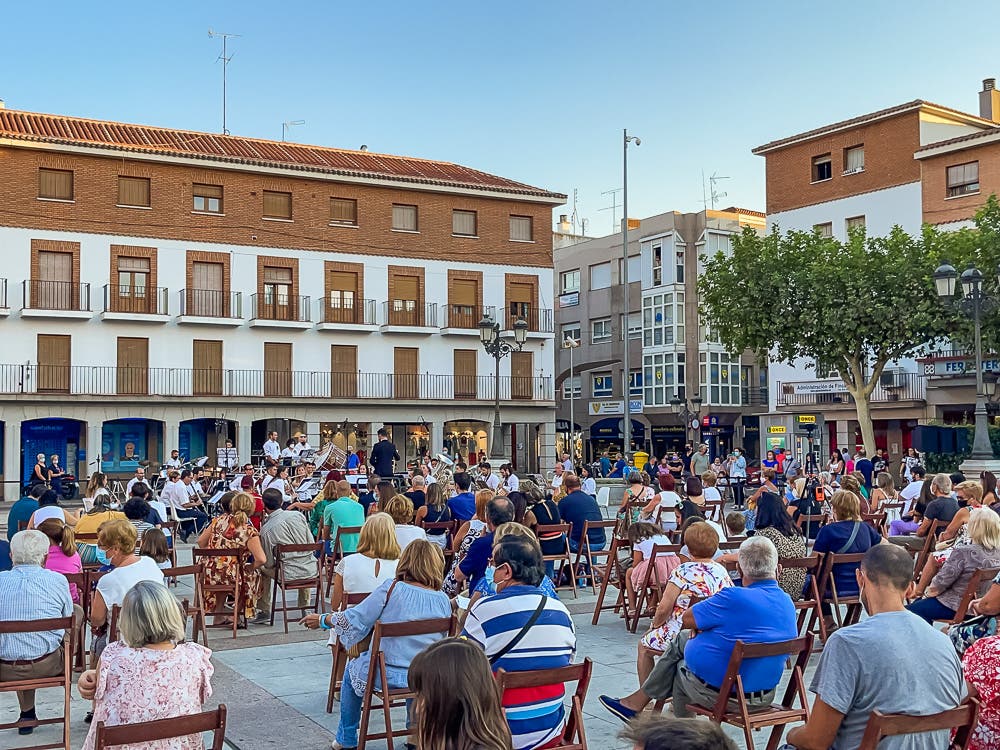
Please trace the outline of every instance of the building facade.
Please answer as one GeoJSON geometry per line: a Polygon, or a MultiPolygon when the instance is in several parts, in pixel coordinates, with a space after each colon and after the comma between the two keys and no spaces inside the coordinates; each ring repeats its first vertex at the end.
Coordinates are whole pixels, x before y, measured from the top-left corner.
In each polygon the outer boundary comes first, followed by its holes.
{"type": "Polygon", "coordinates": [[[56,453],[77,475],[130,473],[141,460],[156,466],[176,447],[187,457],[211,456],[226,438],[233,439],[243,461],[259,449],[267,430],[276,428],[283,439],[300,430],[315,448],[327,442],[366,451],[384,424],[405,458],[445,450],[468,457],[487,450],[495,388],[499,388],[509,454],[524,470],[554,451],[551,211],[565,196],[454,164],[370,153],[0,110],[0,158],[4,165],[4,190],[0,192],[0,244],[5,250],[0,297],[6,356],[0,366],[0,409],[4,479],[8,489],[24,480],[37,452],[56,453]],[[479,341],[478,323],[486,315],[509,331],[519,317],[529,323],[524,349],[502,362],[499,380],[479,341]]]}
{"type": "Polygon", "coordinates": [[[767,377],[749,357],[728,354],[699,321],[697,279],[702,270],[701,256],[730,251],[732,236],[747,226],[763,231],[763,213],[734,209],[693,213],[671,212],[643,219],[629,233],[628,290],[623,286],[621,234],[581,242],[555,250],[558,341],[569,339],[580,344],[573,348],[561,343],[556,358],[559,440],[568,444],[573,423],[577,454],[588,461],[623,446],[624,411],[628,402],[631,421],[631,448],[660,456],[693,440],[707,441],[714,456],[746,442],[757,446],[756,421],[750,411],[761,404],[762,387],[767,377]],[[671,402],[679,400],[698,409],[685,421],[671,402]],[[628,375],[624,368],[624,342],[629,337],[628,375]],[[700,404],[687,402],[700,397],[700,404]]]}

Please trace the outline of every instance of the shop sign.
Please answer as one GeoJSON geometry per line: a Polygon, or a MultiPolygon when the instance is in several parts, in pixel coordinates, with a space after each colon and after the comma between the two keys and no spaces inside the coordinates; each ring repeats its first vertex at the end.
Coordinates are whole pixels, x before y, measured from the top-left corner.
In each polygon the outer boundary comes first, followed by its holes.
{"type": "Polygon", "coordinates": [[[772,425],[767,428],[768,434],[786,434],[787,430],[786,426],[782,425],[772,425]]]}
{"type": "Polygon", "coordinates": [[[631,414],[642,413],[644,404],[642,398],[638,399],[630,399],[629,404],[629,411],[631,414]]]}
{"type": "Polygon", "coordinates": [[[580,305],[579,304],[579,292],[563,293],[559,297],[559,308],[566,308],[580,305]]]}
{"type": "Polygon", "coordinates": [[[798,415],[797,420],[799,424],[815,424],[817,420],[815,415],[798,415]]]}
{"type": "Polygon", "coordinates": [[[823,381],[806,381],[787,384],[792,387],[792,394],[798,395],[847,393],[847,386],[842,380],[825,380],[823,381]]]}
{"type": "Polygon", "coordinates": [[[589,402],[589,413],[594,416],[599,416],[610,415],[612,416],[624,414],[624,402],[620,400],[616,401],[593,401],[589,402]]]}
{"type": "MultiPolygon", "coordinates": [[[[936,359],[931,362],[925,362],[923,366],[925,375],[941,377],[959,377],[976,373],[975,358],[952,358],[950,359],[936,359]]],[[[1000,359],[994,358],[988,358],[983,361],[983,371],[1000,371],[1000,359]]]]}
{"type": "Polygon", "coordinates": [[[702,417],[701,426],[706,427],[715,427],[719,426],[719,417],[716,415],[706,415],[702,417]]]}

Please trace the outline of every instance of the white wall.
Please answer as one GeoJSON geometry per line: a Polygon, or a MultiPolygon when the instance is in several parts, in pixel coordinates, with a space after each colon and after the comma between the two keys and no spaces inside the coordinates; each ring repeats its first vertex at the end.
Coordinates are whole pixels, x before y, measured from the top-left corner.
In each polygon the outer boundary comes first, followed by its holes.
{"type": "Polygon", "coordinates": [[[868,236],[885,236],[896,224],[912,235],[920,231],[922,223],[922,209],[921,186],[919,182],[908,184],[768,215],[767,220],[768,231],[777,223],[781,231],[796,230],[811,231],[814,225],[833,222],[833,236],[840,240],[847,240],[845,219],[865,215],[868,236]]]}

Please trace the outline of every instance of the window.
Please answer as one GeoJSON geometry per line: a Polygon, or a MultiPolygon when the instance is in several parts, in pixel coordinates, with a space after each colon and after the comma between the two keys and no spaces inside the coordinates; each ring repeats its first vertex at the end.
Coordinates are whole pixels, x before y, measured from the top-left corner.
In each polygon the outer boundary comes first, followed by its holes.
{"type": "Polygon", "coordinates": [[[579,292],[580,288],[580,269],[567,271],[560,273],[560,287],[561,293],[579,292]]]}
{"type": "Polygon", "coordinates": [[[852,230],[857,229],[865,230],[866,224],[865,215],[860,215],[862,216],[850,217],[845,220],[845,226],[848,236],[852,230]]]}
{"type": "Polygon", "coordinates": [[[671,293],[655,294],[643,298],[642,323],[643,346],[672,346],[676,343],[683,343],[685,335],[684,293],[671,293]]]}
{"type": "Polygon", "coordinates": [[[828,223],[816,224],[813,227],[814,232],[818,232],[823,238],[829,238],[833,237],[833,227],[832,222],[826,222],[828,223]]]}
{"type": "Polygon", "coordinates": [[[146,258],[119,256],[117,260],[117,269],[118,297],[127,297],[144,298],[147,294],[150,272],[150,259],[146,258]]]}
{"type": "Polygon", "coordinates": [[[562,340],[570,339],[578,343],[581,343],[581,327],[579,323],[572,323],[562,325],[562,340]]]}
{"type": "Polygon", "coordinates": [[[825,378],[832,378],[839,377],[839,371],[835,362],[831,360],[823,360],[818,358],[814,360],[814,366],[816,377],[820,379],[825,378]]]}
{"type": "Polygon", "coordinates": [[[701,396],[705,405],[728,405],[737,406],[741,405],[741,384],[740,380],[741,372],[739,357],[724,353],[711,351],[699,353],[699,361],[701,381],[701,396]]]}
{"type": "Polygon", "coordinates": [[[357,226],[357,201],[354,199],[338,198],[330,198],[330,214],[329,223],[332,225],[357,226]]]}
{"type": "Polygon", "coordinates": [[[716,253],[721,252],[728,255],[732,252],[732,235],[712,232],[709,232],[707,239],[707,254],[712,258],[716,253]]]}
{"type": "MultiPolygon", "coordinates": [[[[628,258],[628,263],[627,270],[629,283],[636,283],[641,281],[641,255],[633,255],[628,258]]],[[[618,259],[619,283],[621,283],[624,271],[622,259],[618,259]]]]}
{"type": "Polygon", "coordinates": [[[223,209],[222,206],[223,190],[222,186],[202,184],[193,184],[192,188],[193,196],[193,210],[197,212],[214,213],[222,213],[223,209]]]}
{"type": "Polygon", "coordinates": [[[265,191],[263,193],[263,217],[269,219],[292,220],[292,196],[290,192],[265,191]]]}
{"type": "Polygon", "coordinates": [[[863,145],[853,147],[844,149],[844,174],[846,175],[864,171],[864,149],[863,145]]]}
{"type": "Polygon", "coordinates": [[[510,240],[517,241],[529,242],[533,241],[533,222],[532,217],[510,215],[510,240]]]}
{"type": "Polygon", "coordinates": [[[685,266],[684,249],[678,249],[676,253],[676,283],[683,284],[685,279],[685,266]]]}
{"type": "Polygon", "coordinates": [[[572,378],[566,378],[563,382],[563,399],[579,399],[582,394],[582,381],[581,377],[577,375],[572,378]]]}
{"type": "Polygon", "coordinates": [[[613,381],[611,373],[597,373],[592,376],[592,393],[593,397],[605,397],[613,395],[613,381]]]}
{"type": "Polygon", "coordinates": [[[393,204],[392,209],[392,229],[398,231],[403,231],[418,232],[418,210],[416,205],[393,204]]]}
{"type": "Polygon", "coordinates": [[[130,177],[119,176],[118,181],[118,205],[130,207],[150,207],[150,178],[130,177]]]}
{"type": "Polygon", "coordinates": [[[453,210],[453,223],[452,234],[461,236],[474,237],[478,236],[477,227],[477,212],[465,210],[453,210]]]}
{"type": "Polygon", "coordinates": [[[293,272],[291,268],[281,267],[270,267],[266,266],[263,270],[263,304],[269,307],[287,307],[290,301],[293,279],[293,272]]]}
{"type": "Polygon", "coordinates": [[[611,318],[603,318],[591,321],[592,331],[592,343],[603,343],[611,340],[612,336],[611,325],[611,318]]]}
{"type": "Polygon", "coordinates": [[[629,398],[643,398],[643,378],[641,370],[630,370],[629,375],[629,398]]]}
{"type": "Polygon", "coordinates": [[[812,162],[812,182],[817,182],[830,179],[832,178],[832,164],[831,155],[828,153],[820,156],[813,157],[812,162]]]}
{"type": "Polygon", "coordinates": [[[642,383],[644,394],[643,398],[646,406],[666,406],[673,397],[685,398],[685,353],[665,353],[663,354],[644,354],[643,359],[642,383]]]}
{"type": "Polygon", "coordinates": [[[978,193],[980,189],[979,180],[979,161],[947,167],[947,197],[956,197],[971,194],[978,193]]]}
{"type": "Polygon", "coordinates": [[[629,340],[642,339],[642,312],[628,313],[627,324],[625,315],[619,315],[619,340],[622,340],[627,329],[629,340]]]}
{"type": "Polygon", "coordinates": [[[74,171],[39,168],[39,184],[38,197],[42,199],[59,200],[65,200],[70,201],[74,199],[73,181],[74,171]]]}
{"type": "Polygon", "coordinates": [[[601,264],[590,266],[590,291],[598,290],[611,287],[611,263],[607,262],[601,264]]]}
{"type": "Polygon", "coordinates": [[[657,244],[652,246],[652,286],[658,286],[662,284],[662,245],[657,244]]]}

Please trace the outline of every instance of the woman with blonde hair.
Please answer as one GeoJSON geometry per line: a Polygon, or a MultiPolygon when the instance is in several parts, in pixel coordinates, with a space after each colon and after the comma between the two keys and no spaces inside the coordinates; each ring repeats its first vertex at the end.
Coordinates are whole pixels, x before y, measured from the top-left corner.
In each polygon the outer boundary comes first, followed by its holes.
{"type": "Polygon", "coordinates": [[[927,584],[923,579],[917,589],[917,594],[923,597],[907,605],[907,609],[932,624],[936,620],[952,620],[973,575],[979,569],[1000,567],[1000,516],[990,508],[980,507],[972,510],[969,515],[968,526],[969,545],[955,547],[936,575],[927,584]]]}
{"type": "Polygon", "coordinates": [[[968,524],[972,510],[983,506],[982,487],[978,482],[968,480],[953,487],[956,498],[961,507],[946,528],[938,536],[938,543],[934,552],[930,554],[918,579],[918,591],[923,591],[952,553],[955,548],[969,545],[971,541],[968,529],[968,524]]]}
{"type": "Polygon", "coordinates": [[[362,526],[356,553],[343,556],[335,567],[331,610],[340,609],[346,594],[370,593],[386,580],[394,578],[401,553],[401,549],[397,539],[395,523],[390,515],[380,512],[370,515],[362,526]]]}
{"type": "Polygon", "coordinates": [[[84,495],[84,503],[85,509],[90,510],[87,506],[91,506],[94,500],[99,496],[105,495],[109,497],[109,504],[113,504],[113,500],[107,487],[107,478],[105,474],[101,472],[94,472],[89,479],[84,495]]]}
{"type": "Polygon", "coordinates": [[[391,516],[395,523],[395,533],[401,549],[404,550],[413,541],[417,539],[426,539],[426,534],[422,528],[411,524],[414,518],[414,509],[412,500],[407,496],[400,494],[396,494],[380,509],[391,516]]]}
{"type": "MultiPolygon", "coordinates": [[[[898,500],[898,494],[895,487],[895,482],[891,474],[884,471],[877,474],[875,480],[875,487],[872,491],[869,502],[872,513],[876,513],[881,512],[882,503],[896,503],[898,500]]],[[[888,521],[897,520],[894,518],[888,519],[888,521]]]]}
{"type": "Polygon", "coordinates": [[[455,553],[451,568],[445,578],[443,591],[451,596],[457,595],[461,589],[461,584],[456,580],[455,575],[459,565],[466,555],[473,542],[487,532],[486,515],[487,505],[497,495],[487,488],[476,492],[475,497],[475,513],[472,518],[461,526],[454,539],[453,549],[455,553]]]}
{"type": "Polygon", "coordinates": [[[321,526],[322,526],[324,509],[331,503],[337,499],[337,485],[336,481],[327,481],[324,485],[319,499],[315,503],[312,508],[309,515],[309,525],[315,539],[319,539],[321,526]]]}
{"type": "MultiPolygon", "coordinates": [[[[210,585],[226,586],[234,584],[240,575],[242,584],[241,599],[242,611],[233,613],[234,617],[253,618],[261,591],[261,576],[259,570],[265,563],[266,558],[257,529],[249,521],[255,507],[255,500],[249,493],[237,492],[230,499],[228,512],[214,518],[199,535],[197,545],[200,549],[232,550],[232,556],[204,557],[205,579],[210,585]],[[253,561],[248,563],[247,554],[252,555],[253,561]]],[[[232,624],[228,618],[219,623],[226,600],[213,592],[204,592],[204,611],[215,614],[213,624],[232,624]]],[[[265,613],[257,618],[258,623],[268,621],[265,613]]]]}

